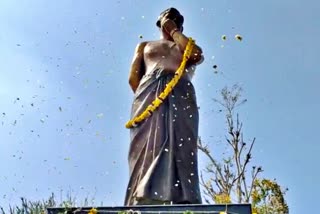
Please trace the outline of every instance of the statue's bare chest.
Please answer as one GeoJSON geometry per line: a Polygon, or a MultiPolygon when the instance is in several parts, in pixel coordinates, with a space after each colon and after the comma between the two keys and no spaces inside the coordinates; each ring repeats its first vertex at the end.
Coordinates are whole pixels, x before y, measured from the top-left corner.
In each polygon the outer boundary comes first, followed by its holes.
{"type": "Polygon", "coordinates": [[[154,41],[156,42],[151,42],[147,44],[144,51],[144,55],[145,59],[152,60],[150,61],[156,60],[160,58],[171,58],[171,60],[175,60],[173,59],[179,60],[181,59],[181,55],[180,51],[175,43],[170,41],[154,41]]]}

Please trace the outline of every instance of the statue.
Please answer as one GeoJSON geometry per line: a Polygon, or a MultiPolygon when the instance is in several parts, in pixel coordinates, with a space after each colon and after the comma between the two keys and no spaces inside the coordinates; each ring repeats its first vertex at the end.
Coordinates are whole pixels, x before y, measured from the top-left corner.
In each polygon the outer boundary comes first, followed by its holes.
{"type": "MultiPolygon", "coordinates": [[[[125,205],[184,204],[202,204],[199,184],[197,154],[198,122],[198,110],[195,91],[191,81],[196,65],[203,62],[202,49],[195,44],[191,56],[187,62],[184,74],[167,98],[161,104],[148,118],[130,130],[131,143],[129,150],[129,164],[130,176],[125,199],[125,205]]],[[[161,32],[161,40],[144,42],[137,45],[130,70],[129,83],[134,93],[131,116],[133,118],[142,113],[154,99],[158,97],[173,77],[182,60],[182,56],[189,39],[182,33],[184,18],[176,8],[169,8],[161,13],[156,23],[161,32]]]]}

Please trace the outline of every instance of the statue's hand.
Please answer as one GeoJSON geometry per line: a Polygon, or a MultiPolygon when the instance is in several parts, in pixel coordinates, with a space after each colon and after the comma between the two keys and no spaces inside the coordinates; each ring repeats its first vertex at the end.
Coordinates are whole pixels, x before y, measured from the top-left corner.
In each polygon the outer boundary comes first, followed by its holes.
{"type": "Polygon", "coordinates": [[[174,21],[170,19],[166,16],[168,16],[168,14],[164,16],[161,20],[161,28],[163,29],[170,35],[172,31],[177,29],[177,27],[174,21]]]}

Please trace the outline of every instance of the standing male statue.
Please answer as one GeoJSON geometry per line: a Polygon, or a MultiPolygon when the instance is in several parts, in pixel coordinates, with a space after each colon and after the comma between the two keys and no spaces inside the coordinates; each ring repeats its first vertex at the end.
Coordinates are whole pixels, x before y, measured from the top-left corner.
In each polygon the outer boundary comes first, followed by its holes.
{"type": "MultiPolygon", "coordinates": [[[[130,130],[131,142],[129,152],[129,160],[130,178],[125,199],[125,205],[162,204],[201,204],[201,198],[199,184],[197,154],[198,122],[198,110],[194,88],[191,81],[196,65],[201,63],[203,59],[201,48],[195,45],[186,65],[185,73],[169,95],[150,117],[130,130]]],[[[164,89],[173,77],[182,60],[183,53],[189,40],[182,32],[184,19],[177,9],[169,8],[161,13],[156,23],[161,32],[161,40],[144,42],[137,45],[132,63],[129,78],[129,83],[135,95],[131,114],[132,118],[142,113],[164,89]]]]}

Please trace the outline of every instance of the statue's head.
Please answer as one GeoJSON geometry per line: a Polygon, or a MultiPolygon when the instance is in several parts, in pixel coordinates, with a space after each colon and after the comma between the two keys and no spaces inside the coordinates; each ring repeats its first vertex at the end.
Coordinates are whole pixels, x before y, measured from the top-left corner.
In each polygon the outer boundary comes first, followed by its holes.
{"type": "Polygon", "coordinates": [[[182,33],[183,29],[183,26],[184,18],[176,8],[169,8],[165,10],[160,14],[156,23],[156,24],[160,29],[161,19],[165,16],[166,16],[170,19],[174,21],[177,26],[181,31],[182,33]]]}

